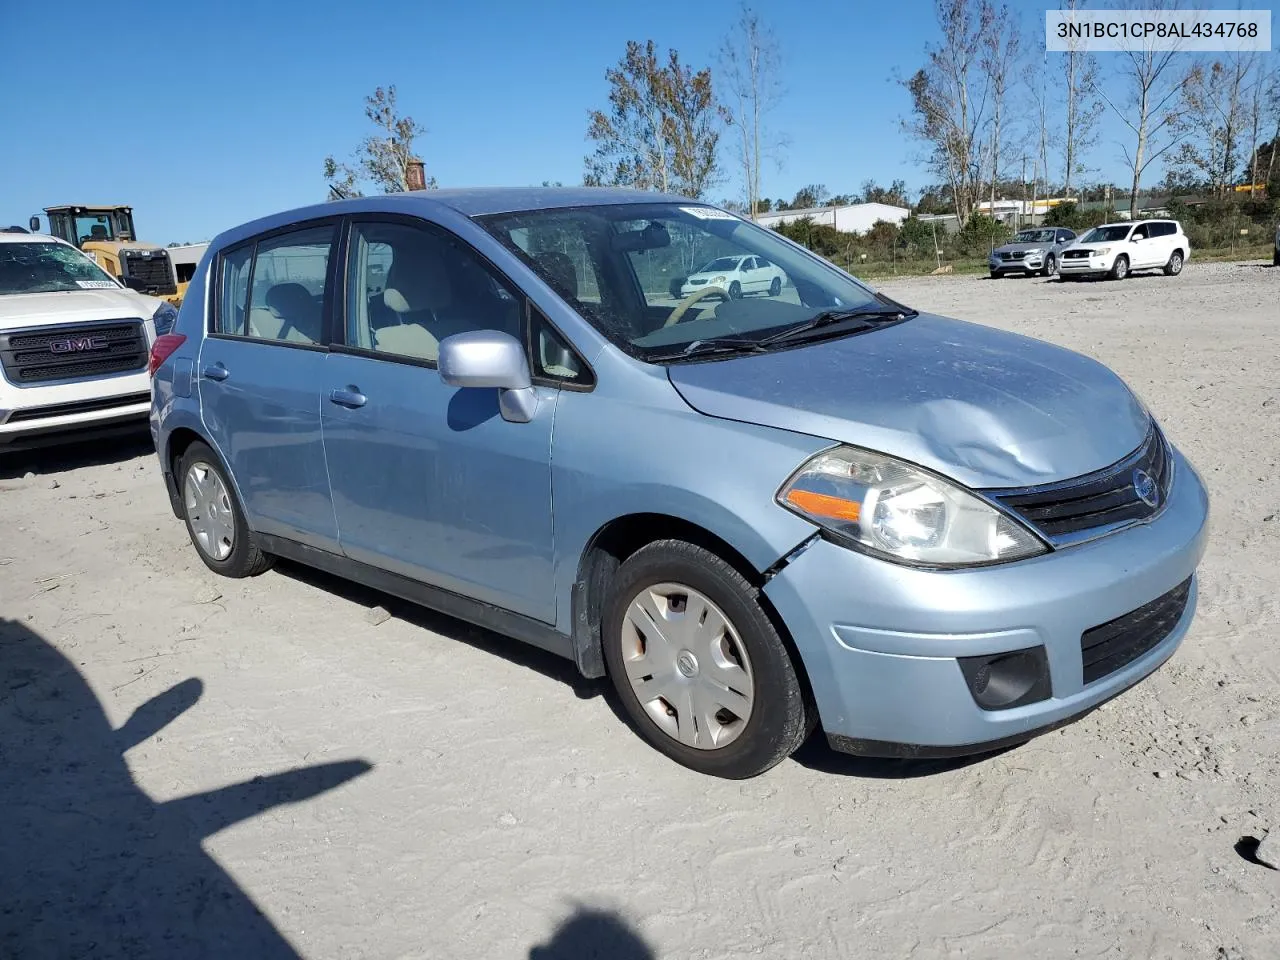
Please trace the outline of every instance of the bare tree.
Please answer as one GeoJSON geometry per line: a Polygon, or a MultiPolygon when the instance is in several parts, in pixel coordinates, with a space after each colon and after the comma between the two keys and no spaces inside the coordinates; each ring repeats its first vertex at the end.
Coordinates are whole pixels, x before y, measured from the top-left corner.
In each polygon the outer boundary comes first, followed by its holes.
{"type": "MultiPolygon", "coordinates": [[[[1070,195],[1073,178],[1086,170],[1080,158],[1096,143],[1098,123],[1104,108],[1096,90],[1098,71],[1096,58],[1086,50],[1082,49],[1078,38],[1069,40],[1064,62],[1065,83],[1062,91],[1065,102],[1064,171],[1063,192],[1066,197],[1070,195]]],[[[1084,5],[1085,0],[1066,0],[1062,8],[1073,12],[1084,5]]]]}
{"type": "MultiPolygon", "coordinates": [[[[1249,108],[1253,95],[1252,87],[1259,79],[1253,74],[1257,56],[1252,53],[1206,64],[1196,63],[1184,78],[1182,90],[1183,104],[1180,126],[1184,139],[1169,165],[1171,172],[1186,181],[1198,178],[1207,184],[1218,199],[1224,199],[1230,191],[1240,160],[1240,141],[1250,130],[1249,108]]],[[[1252,129],[1256,139],[1256,123],[1252,129]]]]}
{"type": "Polygon", "coordinates": [[[1004,28],[989,30],[983,37],[984,48],[980,60],[980,66],[990,90],[992,113],[990,148],[991,163],[990,174],[990,189],[991,215],[995,215],[996,192],[1000,174],[1002,120],[1007,106],[1010,84],[1016,75],[1018,62],[1021,55],[1021,36],[1017,18],[1011,15],[1008,6],[1003,6],[996,12],[985,1],[981,16],[1003,24],[1004,28]]]}
{"type": "MultiPolygon", "coordinates": [[[[1253,199],[1257,184],[1264,181],[1259,181],[1260,141],[1261,131],[1266,119],[1269,104],[1276,113],[1277,140],[1280,140],[1280,69],[1268,69],[1264,61],[1260,61],[1248,100],[1247,113],[1250,142],[1248,157],[1249,194],[1253,199]]],[[[1276,141],[1273,141],[1271,154],[1274,161],[1276,141]]],[[[1267,181],[1272,172],[1268,168],[1267,181]]]]}
{"type": "Polygon", "coordinates": [[[730,104],[731,123],[737,128],[737,144],[748,211],[753,219],[759,214],[761,166],[764,157],[775,156],[784,143],[768,131],[768,117],[781,99],[782,89],[780,80],[781,56],[775,36],[754,10],[744,3],[740,9],[738,21],[722,45],[720,59],[730,104]]]}
{"type": "MultiPolygon", "coordinates": [[[[1127,99],[1118,104],[1096,80],[1092,87],[1129,129],[1135,138],[1133,149],[1122,143],[1122,150],[1131,175],[1129,217],[1136,218],[1139,191],[1144,173],[1153,163],[1176,145],[1181,138],[1178,127],[1181,111],[1180,98],[1184,76],[1176,72],[1179,50],[1154,50],[1152,43],[1139,48],[1125,51],[1120,55],[1117,73],[1126,89],[1127,99]]],[[[1176,0],[1136,0],[1142,9],[1170,9],[1176,5],[1176,0]]]]}
{"type": "Polygon", "coordinates": [[[619,64],[605,73],[610,85],[609,109],[591,111],[587,138],[596,144],[594,153],[586,158],[585,184],[626,185],[701,198],[709,187],[716,182],[718,146],[726,113],[715,101],[708,68],[695,72],[680,62],[677,50],[669,50],[665,64],[660,62],[654,42],[630,41],[619,64]]]}
{"type": "MultiPolygon", "coordinates": [[[[351,162],[339,162],[331,154],[324,160],[324,177],[329,184],[346,196],[359,195],[358,184],[367,181],[385,193],[405,192],[409,189],[408,171],[411,165],[422,160],[414,151],[414,141],[427,131],[410,117],[400,116],[397,106],[395,85],[386,88],[378,87],[373,94],[365,98],[365,116],[380,130],[379,134],[366,138],[360,145],[351,162]]],[[[426,180],[428,188],[436,187],[435,177],[426,180]]]]}
{"type": "Polygon", "coordinates": [[[927,47],[927,64],[908,79],[901,82],[912,96],[912,116],[902,124],[907,133],[927,146],[929,165],[950,184],[957,219],[963,227],[973,211],[980,188],[981,144],[979,134],[986,111],[987,88],[977,68],[984,39],[993,29],[991,6],[971,0],[935,0],[935,10],[943,40],[940,45],[927,47]]]}

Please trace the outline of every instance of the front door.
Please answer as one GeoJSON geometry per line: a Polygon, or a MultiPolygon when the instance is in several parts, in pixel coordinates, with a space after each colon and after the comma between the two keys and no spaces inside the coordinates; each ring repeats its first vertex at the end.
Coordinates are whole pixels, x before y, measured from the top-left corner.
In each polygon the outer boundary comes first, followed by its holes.
{"type": "Polygon", "coordinates": [[[215,305],[215,329],[202,343],[197,369],[203,422],[209,436],[231,470],[251,526],[256,530],[324,548],[337,550],[337,532],[327,477],[318,397],[327,356],[322,329],[336,224],[328,223],[274,235],[228,250],[220,258],[215,305]]]}
{"type": "Polygon", "coordinates": [[[524,300],[454,236],[425,223],[397,220],[354,221],[348,247],[345,337],[327,359],[322,409],[325,448],[341,547],[353,559],[550,623],[555,622],[550,467],[552,425],[558,390],[538,386],[542,401],[531,423],[509,423],[499,414],[497,389],[462,389],[445,386],[435,369],[439,340],[468,329],[496,329],[522,336],[524,300]]]}

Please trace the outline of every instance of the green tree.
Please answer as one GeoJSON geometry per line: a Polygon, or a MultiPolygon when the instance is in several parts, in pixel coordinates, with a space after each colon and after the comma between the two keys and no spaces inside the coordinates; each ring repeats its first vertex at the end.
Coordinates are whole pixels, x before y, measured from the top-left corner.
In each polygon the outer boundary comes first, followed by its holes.
{"type": "MultiPolygon", "coordinates": [[[[362,142],[349,162],[339,162],[331,154],[324,159],[324,176],[327,183],[345,196],[361,196],[361,183],[367,183],[384,193],[403,192],[409,190],[408,171],[413,162],[423,162],[414,149],[414,141],[427,131],[410,117],[399,115],[396,99],[396,87],[392,85],[386,88],[378,87],[373,94],[365,98],[365,115],[378,129],[379,133],[368,137],[362,142]]],[[[436,188],[435,177],[428,177],[426,181],[427,188],[436,188]]]]}
{"type": "Polygon", "coordinates": [[[595,145],[595,151],[586,158],[584,181],[587,185],[625,185],[700,198],[719,180],[718,145],[727,114],[714,97],[710,69],[696,71],[680,62],[677,50],[669,50],[664,63],[659,59],[654,42],[629,41],[620,63],[605,73],[610,86],[609,109],[590,112],[587,136],[595,145]]]}

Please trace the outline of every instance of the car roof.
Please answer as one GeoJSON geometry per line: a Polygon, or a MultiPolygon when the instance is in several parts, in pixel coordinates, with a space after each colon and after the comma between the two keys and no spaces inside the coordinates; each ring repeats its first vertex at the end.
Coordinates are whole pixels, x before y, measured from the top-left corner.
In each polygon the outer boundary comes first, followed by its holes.
{"type": "Polygon", "coordinates": [[[12,243],[19,242],[30,243],[34,242],[39,243],[46,243],[59,244],[71,246],[60,239],[47,235],[27,233],[13,233],[5,231],[0,231],[0,243],[12,243]]]}
{"type": "Polygon", "coordinates": [[[326,202],[280,212],[243,224],[219,234],[211,243],[219,247],[259,233],[303,221],[336,215],[377,212],[426,213],[447,209],[467,217],[474,217],[510,212],[631,203],[663,203],[706,204],[686,197],[628,188],[602,187],[509,187],[440,189],[397,193],[326,202]]]}

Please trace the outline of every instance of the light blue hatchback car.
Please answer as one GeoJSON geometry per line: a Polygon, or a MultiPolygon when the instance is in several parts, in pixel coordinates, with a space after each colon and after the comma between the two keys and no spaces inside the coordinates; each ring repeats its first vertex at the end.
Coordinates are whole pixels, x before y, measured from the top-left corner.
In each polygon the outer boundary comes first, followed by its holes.
{"type": "Polygon", "coordinates": [[[749,778],[780,762],[819,725],[838,751],[901,757],[981,753],[1069,722],[1141,680],[1172,655],[1192,620],[1209,506],[1201,480],[1122,381],[1096,361],[1037,340],[912,311],[784,239],[728,212],[683,198],[615,189],[439,190],[328,203],[262,219],[218,235],[200,264],[175,326],[153,349],[153,434],[173,509],[211,570],[234,578],[260,573],[278,556],[338,574],[570,657],[585,677],[609,677],[637,731],[674,760],[710,775],[749,778]],[[709,283],[683,296],[687,274],[716,257],[747,257],[781,270],[785,281],[731,298],[709,283]]]}

